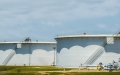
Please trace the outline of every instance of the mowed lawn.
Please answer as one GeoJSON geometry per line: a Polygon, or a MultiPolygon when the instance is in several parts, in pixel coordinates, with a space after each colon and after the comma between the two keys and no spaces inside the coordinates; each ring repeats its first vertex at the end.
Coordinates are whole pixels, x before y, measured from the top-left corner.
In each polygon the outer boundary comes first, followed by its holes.
{"type": "Polygon", "coordinates": [[[77,70],[79,69],[69,68],[58,68],[54,66],[0,66],[0,75],[120,75],[120,71],[114,72],[108,72],[110,71],[104,72],[100,71],[96,72],[89,72],[91,71],[87,72],[83,72],[77,71],[79,72],[73,70],[77,70]],[[71,71],[72,70],[74,71],[71,71]]]}

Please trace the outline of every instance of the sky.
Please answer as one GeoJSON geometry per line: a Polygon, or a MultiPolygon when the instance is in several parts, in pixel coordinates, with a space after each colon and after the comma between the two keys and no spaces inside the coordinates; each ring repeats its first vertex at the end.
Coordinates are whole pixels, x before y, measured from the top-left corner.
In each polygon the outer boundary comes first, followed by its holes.
{"type": "Polygon", "coordinates": [[[5,41],[3,40],[10,41],[21,41],[26,37],[30,37],[32,40],[33,41],[37,40],[42,41],[55,41],[54,38],[60,35],[73,35],[78,34],[76,35],[82,34],[85,32],[88,34],[113,34],[120,30],[120,0],[0,0],[0,42],[5,41]]]}

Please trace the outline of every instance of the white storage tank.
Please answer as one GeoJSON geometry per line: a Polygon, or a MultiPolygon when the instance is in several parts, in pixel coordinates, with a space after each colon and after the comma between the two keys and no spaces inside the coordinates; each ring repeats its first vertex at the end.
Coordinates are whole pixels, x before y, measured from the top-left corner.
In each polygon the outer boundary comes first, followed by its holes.
{"type": "Polygon", "coordinates": [[[53,63],[56,61],[55,55],[56,57],[55,53],[56,53],[54,49],[52,48],[55,47],[56,47],[56,42],[1,42],[0,45],[0,65],[13,65],[24,66],[22,65],[30,66],[34,66],[49,65],[54,65],[57,63],[53,63]]]}
{"type": "Polygon", "coordinates": [[[59,36],[55,38],[57,42],[57,57],[56,55],[57,63],[56,61],[57,66],[62,67],[60,66],[65,67],[71,67],[88,66],[93,66],[93,65],[95,66],[99,64],[100,63],[104,64],[102,65],[107,65],[107,64],[112,62],[113,60],[117,62],[120,57],[120,36],[118,35],[89,35],[83,34],[85,35],[75,35],[63,36],[59,36]]]}

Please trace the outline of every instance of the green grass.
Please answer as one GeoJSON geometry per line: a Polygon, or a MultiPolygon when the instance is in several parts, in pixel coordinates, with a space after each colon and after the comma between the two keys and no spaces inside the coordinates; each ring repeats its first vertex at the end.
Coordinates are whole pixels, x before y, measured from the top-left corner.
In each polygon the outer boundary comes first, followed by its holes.
{"type": "MultiPolygon", "coordinates": [[[[65,70],[62,68],[57,68],[54,66],[0,66],[0,71],[5,71],[1,73],[0,74],[1,75],[42,75],[37,73],[39,71],[61,71],[65,70]]],[[[67,70],[72,70],[70,69],[65,69],[67,70]]]]}
{"type": "MultiPolygon", "coordinates": [[[[0,72],[0,75],[120,75],[120,72],[65,72],[63,70],[65,69],[61,68],[57,68],[54,66],[0,66],[0,71],[4,71],[5,72],[0,72]],[[45,72],[47,71],[63,71],[63,72],[45,72]]],[[[67,68],[64,70],[68,71],[73,69],[72,68],[67,68]]]]}
{"type": "MultiPolygon", "coordinates": [[[[61,68],[57,68],[53,66],[24,66],[26,67],[22,66],[0,66],[0,71],[14,71],[18,70],[25,71],[63,71],[65,69],[61,68]]],[[[72,70],[70,68],[66,68],[65,70],[72,70]]]]}

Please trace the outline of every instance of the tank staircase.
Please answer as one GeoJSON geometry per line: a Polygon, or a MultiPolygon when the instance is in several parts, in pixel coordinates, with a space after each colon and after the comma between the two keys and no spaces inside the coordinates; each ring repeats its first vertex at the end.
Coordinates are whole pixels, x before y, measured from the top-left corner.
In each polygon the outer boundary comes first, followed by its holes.
{"type": "MultiPolygon", "coordinates": [[[[90,56],[84,64],[85,65],[92,65],[104,52],[104,48],[102,48],[105,47],[107,44],[107,42],[111,42],[112,38],[111,36],[108,40],[109,41],[106,41],[102,44],[103,47],[100,47],[90,56]]],[[[120,34],[120,29],[117,33],[113,34],[113,36],[116,35],[120,34]]]]}
{"type": "Polygon", "coordinates": [[[5,65],[7,65],[11,58],[14,56],[17,49],[17,46],[15,46],[15,47],[6,58],[3,62],[2,64],[5,65]]]}
{"type": "Polygon", "coordinates": [[[104,49],[102,47],[98,47],[100,48],[94,52],[90,57],[91,58],[87,58],[89,59],[83,64],[87,65],[90,65],[94,63],[104,52],[104,49]]]}

